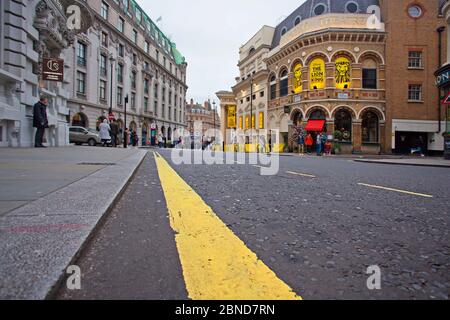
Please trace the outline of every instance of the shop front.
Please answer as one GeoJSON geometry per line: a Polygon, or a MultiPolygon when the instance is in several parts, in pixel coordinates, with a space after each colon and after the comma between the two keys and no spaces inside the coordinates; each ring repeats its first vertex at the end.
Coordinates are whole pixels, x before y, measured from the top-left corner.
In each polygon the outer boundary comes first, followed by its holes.
{"type": "Polygon", "coordinates": [[[442,100],[441,106],[445,111],[445,126],[446,126],[444,134],[444,155],[445,159],[450,160],[450,64],[447,64],[440,69],[435,73],[436,77],[436,85],[438,86],[442,100]]]}

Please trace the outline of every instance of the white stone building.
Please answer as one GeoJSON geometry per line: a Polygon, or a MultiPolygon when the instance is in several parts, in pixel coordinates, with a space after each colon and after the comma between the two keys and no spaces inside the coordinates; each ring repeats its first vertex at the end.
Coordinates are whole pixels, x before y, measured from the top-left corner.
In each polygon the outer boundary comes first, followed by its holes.
{"type": "Polygon", "coordinates": [[[186,101],[186,74],[187,64],[172,42],[160,31],[156,25],[137,4],[134,0],[87,0],[87,3],[94,13],[94,26],[86,33],[78,35],[73,47],[67,51],[68,63],[74,67],[71,82],[71,92],[68,104],[71,115],[71,124],[95,129],[101,120],[108,117],[111,108],[122,129],[125,121],[125,98],[128,94],[129,100],[127,107],[127,127],[137,132],[141,144],[151,143],[153,137],[162,132],[169,140],[176,138],[179,131],[186,127],[185,111],[186,101]]]}

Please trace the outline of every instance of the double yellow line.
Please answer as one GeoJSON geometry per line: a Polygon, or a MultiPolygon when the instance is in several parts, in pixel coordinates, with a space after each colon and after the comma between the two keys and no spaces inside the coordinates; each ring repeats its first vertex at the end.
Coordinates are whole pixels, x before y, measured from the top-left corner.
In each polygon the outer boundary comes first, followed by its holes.
{"type": "Polygon", "coordinates": [[[169,213],[171,226],[176,233],[175,239],[180,258],[187,290],[190,298],[196,300],[300,300],[301,298],[268,267],[228,228],[202,199],[170,166],[165,159],[158,154],[154,154],[161,183],[165,196],[169,213]]]}

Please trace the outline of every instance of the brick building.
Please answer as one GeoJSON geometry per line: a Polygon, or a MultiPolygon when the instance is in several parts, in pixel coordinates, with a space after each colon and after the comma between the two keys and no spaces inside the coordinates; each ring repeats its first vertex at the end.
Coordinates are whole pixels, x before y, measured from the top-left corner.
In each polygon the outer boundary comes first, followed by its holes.
{"type": "Polygon", "coordinates": [[[220,130],[220,118],[217,112],[217,109],[213,106],[209,100],[202,105],[198,103],[194,103],[194,99],[191,99],[189,104],[186,105],[187,130],[189,131],[192,136],[196,134],[207,139],[215,136],[211,131],[213,129],[220,130]],[[201,122],[202,126],[202,132],[196,132],[195,122],[201,122]]]}
{"type": "Polygon", "coordinates": [[[439,95],[434,83],[434,72],[439,66],[437,29],[444,23],[441,11],[444,1],[436,0],[410,1],[406,0],[392,1],[366,0],[344,1],[308,0],[299,7],[276,27],[269,53],[265,60],[268,76],[265,83],[268,101],[267,114],[267,129],[280,131],[280,151],[293,150],[297,146],[293,134],[301,128],[314,134],[322,130],[339,141],[342,153],[409,153],[412,148],[420,144],[431,153],[443,151],[443,123],[444,111],[439,112],[439,95]]]}

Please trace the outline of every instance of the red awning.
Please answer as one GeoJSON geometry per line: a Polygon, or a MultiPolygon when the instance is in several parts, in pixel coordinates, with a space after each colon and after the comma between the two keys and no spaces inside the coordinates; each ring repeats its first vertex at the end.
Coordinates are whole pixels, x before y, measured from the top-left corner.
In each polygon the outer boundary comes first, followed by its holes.
{"type": "Polygon", "coordinates": [[[324,128],[326,121],[324,120],[309,120],[305,128],[305,131],[316,132],[322,132],[324,128]]]}

